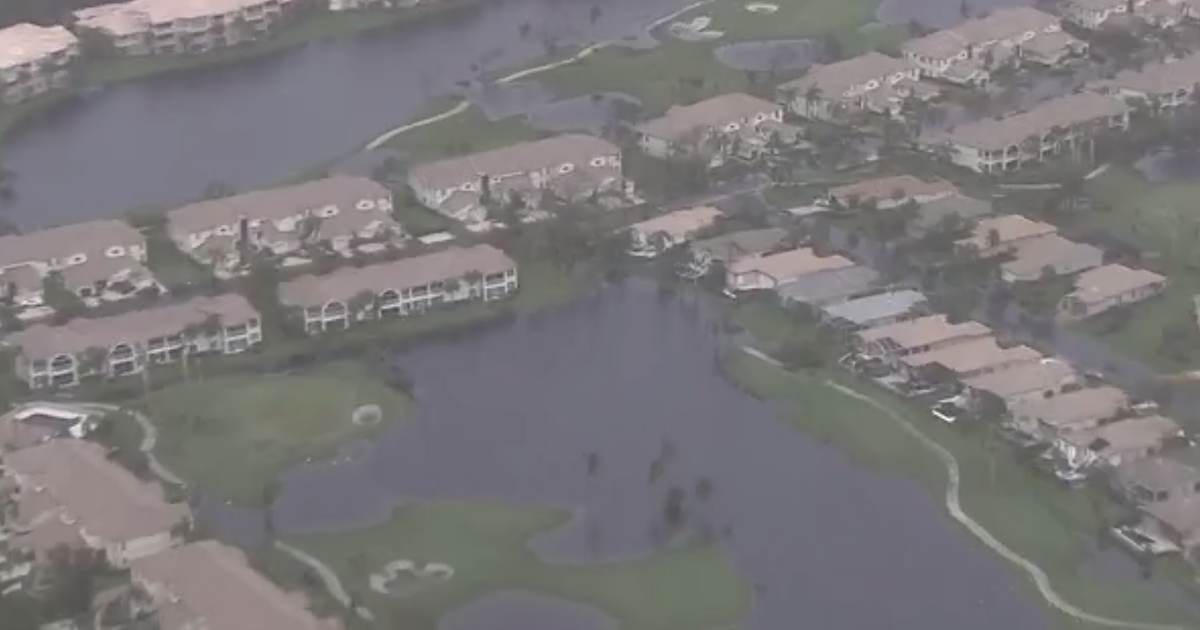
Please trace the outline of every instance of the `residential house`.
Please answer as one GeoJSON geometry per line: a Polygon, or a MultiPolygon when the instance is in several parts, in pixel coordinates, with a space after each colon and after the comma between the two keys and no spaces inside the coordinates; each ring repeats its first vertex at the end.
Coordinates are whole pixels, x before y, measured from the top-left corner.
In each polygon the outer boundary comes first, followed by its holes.
{"type": "Polygon", "coordinates": [[[1170,111],[1178,107],[1191,104],[1197,85],[1200,85],[1200,54],[1192,54],[1182,58],[1159,63],[1147,64],[1139,69],[1123,70],[1110,79],[1102,80],[1089,85],[1090,88],[1122,99],[1141,99],[1152,105],[1160,111],[1170,111]]]}
{"type": "Polygon", "coordinates": [[[161,552],[177,543],[176,530],[190,525],[191,515],[186,503],[168,503],[159,485],[141,480],[108,458],[104,447],[90,441],[59,439],[5,454],[6,473],[18,484],[17,503],[27,505],[36,505],[46,508],[25,523],[31,528],[42,522],[57,520],[75,530],[87,547],[103,552],[109,562],[118,567],[128,566],[130,562],[161,552]]]}
{"type": "Polygon", "coordinates": [[[976,223],[969,236],[956,242],[956,248],[972,248],[980,258],[988,258],[1013,251],[1016,247],[1057,233],[1057,228],[1051,224],[1026,218],[1022,215],[1009,214],[985,218],[976,223]]]}
{"type": "Polygon", "coordinates": [[[167,212],[166,231],[181,252],[214,269],[217,275],[226,277],[245,272],[245,262],[241,254],[245,246],[281,259],[286,263],[306,261],[307,249],[319,246],[344,257],[352,257],[369,243],[397,242],[402,234],[401,226],[392,218],[393,201],[390,191],[382,185],[367,178],[340,175],[285,187],[252,192],[194,203],[167,212]]]}
{"type": "Polygon", "coordinates": [[[654,257],[669,249],[679,246],[687,242],[704,229],[713,227],[725,215],[715,207],[705,206],[673,211],[629,226],[631,254],[641,257],[654,257]]]}
{"type": "Polygon", "coordinates": [[[1012,369],[989,373],[966,379],[963,383],[969,397],[976,403],[981,395],[993,395],[1007,405],[1013,405],[1050,398],[1072,390],[1080,388],[1082,380],[1077,372],[1068,364],[1056,358],[1044,358],[1036,363],[1024,364],[1018,369],[1012,369]]]}
{"type": "Polygon", "coordinates": [[[881,282],[880,274],[872,268],[858,265],[854,265],[804,276],[774,289],[784,303],[802,303],[814,308],[840,303],[867,295],[878,290],[881,282]]]}
{"type": "Polygon", "coordinates": [[[162,290],[145,265],[147,259],[146,240],[137,230],[123,222],[112,220],[99,220],[62,226],[19,235],[0,236],[0,292],[18,311],[27,313],[32,317],[49,314],[43,290],[48,279],[57,276],[65,290],[75,294],[93,307],[101,301],[125,299],[151,288],[162,290]]]}
{"type": "Polygon", "coordinates": [[[935,86],[920,82],[920,69],[906,60],[893,58],[878,52],[870,52],[850,59],[811,67],[803,77],[781,84],[777,89],[781,99],[796,115],[823,120],[838,119],[846,113],[861,110],[896,116],[908,99],[930,100],[940,93],[935,86]]]}
{"type": "Polygon", "coordinates": [[[1185,435],[1182,427],[1173,419],[1161,416],[1147,416],[1123,419],[1088,430],[1067,433],[1058,437],[1053,445],[1070,468],[1076,470],[1095,467],[1113,467],[1151,455],[1159,451],[1169,440],[1181,438],[1185,435]]]}
{"type": "Polygon", "coordinates": [[[905,356],[900,361],[906,372],[913,377],[935,376],[940,381],[946,376],[960,382],[976,377],[1012,369],[1022,369],[1039,362],[1044,358],[1039,352],[1027,346],[1001,347],[994,337],[988,336],[947,346],[927,352],[905,356]]]}
{"type": "Polygon", "coordinates": [[[925,295],[915,290],[904,289],[879,293],[821,307],[821,315],[823,320],[840,329],[848,331],[854,331],[881,326],[918,317],[927,313],[928,302],[925,295]]]}
{"type": "Polygon", "coordinates": [[[439,305],[475,300],[492,301],[503,299],[518,289],[517,263],[492,245],[481,244],[470,247],[453,247],[437,252],[364,267],[345,267],[324,276],[307,275],[282,283],[278,291],[282,305],[302,311],[305,332],[312,334],[345,329],[354,323],[369,319],[422,313],[439,305]]]}
{"type": "Polygon", "coordinates": [[[1103,386],[1068,392],[1048,398],[1023,401],[1009,406],[1013,426],[1022,432],[1050,443],[1068,433],[1096,429],[1106,421],[1115,419],[1128,409],[1129,399],[1125,392],[1114,387],[1103,386]]]}
{"type": "Polygon", "coordinates": [[[1049,276],[1054,277],[1076,274],[1103,264],[1104,253],[1101,249],[1091,245],[1071,241],[1056,234],[1051,234],[1038,238],[1016,242],[1013,247],[1013,259],[1005,262],[1001,266],[1001,278],[1008,283],[1035,281],[1049,276]]]}
{"type": "Polygon", "coordinates": [[[319,619],[309,608],[307,597],[300,592],[288,593],[253,569],[244,551],[211,539],[177,547],[133,562],[130,568],[131,581],[148,593],[155,606],[159,623],[163,628],[227,630],[240,629],[269,630],[341,630],[341,623],[333,619],[319,619]]]}
{"type": "Polygon", "coordinates": [[[236,354],[251,349],[262,341],[261,321],[258,313],[242,295],[231,293],[213,297],[198,297],[183,302],[94,319],[77,319],[59,327],[39,324],[10,335],[9,341],[19,349],[16,359],[16,375],[32,388],[66,387],[78,384],[83,377],[93,375],[112,377],[141,373],[154,364],[172,362],[202,353],[236,354]]]}
{"type": "Polygon", "coordinates": [[[929,352],[993,335],[992,329],[976,321],[951,323],[945,314],[932,314],[918,318],[861,330],[854,334],[854,345],[860,353],[885,360],[894,367],[898,366],[900,360],[907,356],[929,352]]]}
{"type": "Polygon", "coordinates": [[[1114,489],[1127,500],[1135,504],[1141,505],[1188,499],[1200,494],[1200,449],[1186,448],[1166,452],[1120,465],[1113,472],[1111,480],[1114,489]]]}
{"type": "Polygon", "coordinates": [[[73,13],[76,29],[93,31],[109,38],[117,53],[128,56],[200,54],[253,41],[270,35],[299,0],[133,0],[129,2],[109,4],[81,9],[73,13]]]}
{"type": "Polygon", "coordinates": [[[1192,496],[1147,504],[1139,508],[1141,517],[1138,527],[1142,534],[1147,534],[1154,539],[1167,541],[1184,554],[1185,558],[1194,562],[1196,548],[1200,545],[1200,497],[1192,496]]]}
{"type": "Polygon", "coordinates": [[[920,142],[932,151],[946,153],[951,162],[981,173],[995,173],[1014,170],[1027,162],[1044,160],[1065,150],[1081,151],[1088,146],[1088,140],[1106,129],[1123,130],[1128,127],[1131,107],[1122,100],[1090,91],[1086,91],[1044,101],[1026,110],[1001,117],[980,119],[925,136],[920,142]]]}
{"type": "Polygon", "coordinates": [[[734,260],[726,269],[726,292],[732,295],[738,292],[756,290],[771,290],[795,281],[803,276],[835,269],[853,266],[854,262],[840,255],[820,256],[810,248],[798,248],[754,257],[745,257],[734,260]]]}
{"type": "Polygon", "coordinates": [[[725,234],[708,239],[693,242],[690,247],[694,259],[700,264],[710,264],[718,261],[727,266],[738,259],[755,257],[779,250],[790,240],[787,230],[773,227],[760,229],[739,231],[725,234]]]}
{"type": "Polygon", "coordinates": [[[956,26],[905,42],[901,47],[904,58],[921,69],[922,75],[964,85],[982,85],[989,80],[991,71],[1000,64],[1025,60],[1052,66],[1068,57],[1086,51],[1087,44],[1063,32],[1058,17],[1030,8],[1000,8],[984,18],[970,19],[956,26]]]}
{"type": "Polygon", "coordinates": [[[907,225],[907,232],[911,238],[920,238],[946,226],[958,226],[966,228],[993,213],[992,203],[958,194],[952,194],[921,203],[916,215],[907,225]]]}
{"type": "Polygon", "coordinates": [[[75,70],[74,65],[80,54],[78,38],[62,26],[43,26],[27,23],[20,23],[0,30],[0,75],[3,79],[3,99],[6,104],[12,105],[53,90],[67,87],[75,70]]]}
{"type": "Polygon", "coordinates": [[[689,105],[671,107],[663,116],[640,124],[635,128],[642,151],[650,156],[663,159],[678,155],[700,155],[708,157],[710,166],[719,166],[726,156],[739,152],[737,145],[745,128],[757,129],[766,123],[783,123],[783,109],[781,105],[742,93],[727,93],[689,105]]]}
{"type": "Polygon", "coordinates": [[[1149,23],[1164,26],[1174,26],[1184,17],[1184,3],[1176,0],[1071,0],[1063,7],[1063,14],[1066,19],[1085,28],[1095,30],[1112,25],[1119,18],[1138,17],[1149,23]]]}
{"type": "Polygon", "coordinates": [[[622,175],[621,149],[615,145],[597,137],[581,134],[566,134],[418,165],[409,170],[408,183],[418,201],[437,212],[466,223],[481,223],[488,219],[488,206],[515,203],[521,207],[537,208],[545,192],[571,202],[607,193],[626,194],[628,183],[622,175]]]}
{"type": "Polygon", "coordinates": [[[1076,277],[1074,290],[1062,298],[1058,306],[1057,318],[1066,321],[1082,320],[1118,306],[1136,303],[1157,295],[1166,288],[1167,278],[1151,271],[1131,268],[1118,264],[1109,264],[1085,271],[1076,277]]]}
{"type": "Polygon", "coordinates": [[[828,191],[826,202],[849,208],[868,203],[879,209],[893,208],[909,202],[924,203],[949,197],[958,193],[958,189],[952,184],[943,180],[926,181],[911,175],[897,175],[866,180],[833,188],[828,191]]]}

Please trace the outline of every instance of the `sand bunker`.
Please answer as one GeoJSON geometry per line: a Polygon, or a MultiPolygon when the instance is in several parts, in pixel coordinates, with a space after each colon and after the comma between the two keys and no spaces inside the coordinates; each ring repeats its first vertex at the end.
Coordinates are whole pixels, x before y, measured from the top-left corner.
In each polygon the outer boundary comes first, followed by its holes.
{"type": "Polygon", "coordinates": [[[412,561],[405,559],[397,559],[386,564],[380,572],[370,574],[369,579],[370,588],[379,593],[387,595],[402,595],[409,594],[431,584],[446,582],[454,576],[454,570],[450,565],[439,563],[430,563],[420,566],[412,561]]]}
{"type": "Polygon", "coordinates": [[[725,35],[724,31],[717,30],[706,30],[712,21],[710,16],[700,15],[687,22],[674,22],[668,26],[668,32],[676,38],[685,41],[704,41],[717,39],[725,35]]]}
{"type": "Polygon", "coordinates": [[[354,411],[351,419],[354,424],[360,426],[371,426],[378,425],[383,419],[382,410],[379,405],[370,404],[358,406],[354,411]]]}
{"type": "Polygon", "coordinates": [[[760,14],[773,14],[777,12],[780,6],[774,4],[755,2],[745,4],[745,9],[750,12],[760,14]]]}

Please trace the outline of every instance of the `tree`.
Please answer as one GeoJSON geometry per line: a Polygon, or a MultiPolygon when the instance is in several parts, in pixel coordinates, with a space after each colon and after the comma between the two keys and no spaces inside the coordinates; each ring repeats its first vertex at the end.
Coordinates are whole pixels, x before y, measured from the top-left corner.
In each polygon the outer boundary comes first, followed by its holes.
{"type": "Polygon", "coordinates": [[[369,290],[364,290],[355,294],[348,300],[347,307],[350,314],[351,322],[373,319],[377,315],[376,308],[376,303],[377,297],[375,293],[369,290]]]}
{"type": "Polygon", "coordinates": [[[280,482],[276,479],[272,479],[264,484],[260,491],[260,509],[262,510],[263,526],[263,531],[268,539],[274,539],[276,532],[274,516],[274,509],[280,490],[280,482]]]}
{"type": "Polygon", "coordinates": [[[309,213],[300,220],[298,228],[299,240],[302,246],[311,246],[321,241],[320,236],[323,219],[319,216],[313,213],[309,213]]]}
{"type": "Polygon", "coordinates": [[[59,323],[66,323],[82,315],[86,307],[81,298],[66,287],[65,281],[60,271],[52,270],[44,276],[42,283],[43,301],[55,312],[55,320],[59,323]]]}
{"type": "Polygon", "coordinates": [[[43,598],[44,607],[54,619],[68,618],[73,619],[82,617],[90,613],[95,591],[95,579],[108,568],[101,553],[88,549],[74,549],[63,545],[53,549],[48,553],[49,569],[49,586],[43,598]]]}
{"type": "Polygon", "coordinates": [[[108,367],[108,349],[97,347],[90,347],[78,355],[77,370],[81,379],[86,376],[97,374],[106,374],[108,367]]]}

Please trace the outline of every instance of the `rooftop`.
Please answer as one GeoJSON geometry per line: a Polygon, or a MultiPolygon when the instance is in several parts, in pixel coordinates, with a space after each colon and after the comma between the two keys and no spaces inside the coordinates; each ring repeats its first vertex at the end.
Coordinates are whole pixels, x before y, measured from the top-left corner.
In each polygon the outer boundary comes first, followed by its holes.
{"type": "Polygon", "coordinates": [[[92,257],[102,255],[110,248],[117,247],[125,248],[144,244],[145,239],[137,230],[125,222],[105,219],[65,225],[17,235],[0,236],[0,268],[31,262],[47,262],[53,259],[60,259],[63,264],[73,255],[82,254],[92,257]]]}
{"type": "Polygon", "coordinates": [[[1104,386],[1095,388],[1089,388],[1061,394],[1045,399],[1020,402],[1012,410],[1015,414],[1036,419],[1045,424],[1061,428],[1067,428],[1074,424],[1094,421],[1113,417],[1129,404],[1128,394],[1115,387],[1104,386]]]}
{"type": "Polygon", "coordinates": [[[502,251],[490,245],[483,244],[465,248],[455,247],[432,253],[364,267],[343,267],[329,274],[321,276],[307,275],[282,283],[279,288],[279,297],[282,303],[292,306],[320,306],[333,301],[345,301],[364,291],[379,293],[388,290],[397,291],[460,278],[473,272],[485,275],[504,272],[516,268],[517,264],[502,251]]]}
{"type": "Polygon", "coordinates": [[[753,258],[744,258],[734,261],[730,268],[730,272],[736,274],[758,273],[772,278],[777,281],[786,281],[807,274],[845,267],[854,266],[853,262],[841,255],[819,256],[810,248],[799,248],[753,258]]]}
{"type": "Polygon", "coordinates": [[[1003,400],[1016,396],[1039,391],[1058,391],[1062,386],[1079,382],[1079,374],[1068,364],[1058,359],[1046,358],[1037,363],[1012,370],[1006,370],[966,379],[963,384],[972,389],[991,393],[1003,400]]]}
{"type": "Polygon", "coordinates": [[[442,190],[477,181],[481,176],[498,177],[536,172],[567,165],[577,168],[620,168],[606,162],[592,167],[592,161],[601,158],[619,158],[621,152],[618,147],[607,141],[594,136],[579,134],[564,134],[538,140],[518,143],[465,156],[450,158],[414,166],[409,172],[409,182],[431,190],[442,190]]]}
{"type": "Polygon", "coordinates": [[[992,366],[1033,363],[1043,359],[1043,355],[1036,350],[1027,346],[1000,347],[994,337],[982,337],[931,351],[907,356],[902,359],[905,364],[914,367],[922,367],[937,364],[956,374],[966,374],[985,369],[992,366]]]}
{"type": "Polygon", "coordinates": [[[1074,261],[1100,261],[1103,257],[1103,251],[1094,246],[1069,240],[1055,234],[1051,234],[1034,239],[1020,242],[1015,247],[1015,259],[1003,263],[1002,271],[1018,279],[1037,279],[1046,267],[1052,268],[1056,274],[1066,271],[1072,272],[1078,269],[1074,261]]]}
{"type": "Polygon", "coordinates": [[[719,209],[709,206],[672,211],[645,221],[632,224],[629,229],[648,235],[662,233],[674,239],[680,239],[696,231],[713,225],[723,214],[719,209]]]}
{"type": "Polygon", "coordinates": [[[686,106],[673,106],[661,117],[650,120],[637,126],[637,131],[646,135],[670,141],[683,139],[689,134],[701,129],[723,126],[729,123],[771,114],[780,111],[781,105],[743,93],[727,93],[686,106]]]}
{"type": "Polygon", "coordinates": [[[1151,491],[1169,490],[1182,484],[1191,485],[1200,481],[1200,450],[1193,448],[1166,453],[1123,464],[1116,469],[1117,479],[1123,483],[1140,485],[1151,491]]]}
{"type": "Polygon", "coordinates": [[[891,80],[891,75],[900,75],[897,80],[915,68],[906,61],[872,51],[856,57],[828,64],[817,65],[810,68],[805,75],[798,79],[781,84],[778,89],[782,91],[795,90],[797,98],[804,98],[805,92],[815,86],[822,92],[824,98],[835,98],[849,95],[851,91],[873,80],[891,80]]]}
{"type": "Polygon", "coordinates": [[[165,24],[180,20],[227,15],[264,4],[269,0],[133,0],[129,2],[102,5],[78,10],[72,13],[81,26],[107,32],[114,36],[129,35],[147,31],[155,24],[165,24]]]}
{"type": "Polygon", "coordinates": [[[886,318],[904,315],[925,304],[927,300],[925,295],[915,290],[904,289],[875,294],[823,308],[823,312],[829,319],[844,321],[856,325],[866,325],[871,322],[886,318]]]}
{"type": "Polygon", "coordinates": [[[1162,444],[1166,439],[1182,435],[1183,430],[1180,424],[1173,419],[1161,416],[1146,416],[1126,419],[1104,425],[1095,429],[1066,434],[1062,439],[1068,443],[1081,448],[1087,448],[1100,454],[1115,453],[1152,449],[1162,444]]]}
{"type": "Polygon", "coordinates": [[[1057,233],[1057,229],[1053,224],[1032,220],[1022,215],[1009,214],[985,218],[979,221],[973,229],[970,237],[958,241],[958,245],[972,245],[981,250],[989,248],[992,231],[996,233],[998,244],[1004,244],[1030,238],[1051,235],[1057,233]]]}
{"type": "Polygon", "coordinates": [[[848,297],[868,291],[879,284],[880,274],[869,267],[855,265],[800,277],[776,288],[776,292],[785,300],[815,305],[823,304],[829,301],[848,297]]]}
{"type": "Polygon", "coordinates": [[[860,202],[868,201],[899,200],[955,194],[959,190],[952,184],[943,180],[926,181],[911,175],[897,175],[866,180],[834,188],[829,191],[829,195],[845,203],[852,199],[856,199],[860,202]]]}
{"type": "Polygon", "coordinates": [[[1159,521],[1169,526],[1176,531],[1186,534],[1200,528],[1200,495],[1172,499],[1167,501],[1147,504],[1141,507],[1144,512],[1159,521]]]}
{"type": "Polygon", "coordinates": [[[782,228],[764,228],[766,229],[748,230],[730,233],[693,243],[691,247],[694,252],[703,252],[715,259],[730,262],[744,256],[758,255],[775,249],[784,244],[788,237],[788,232],[782,228]]]}
{"type": "Polygon", "coordinates": [[[947,196],[922,203],[916,216],[911,223],[913,228],[923,231],[932,230],[940,225],[951,216],[955,216],[959,218],[964,226],[989,215],[994,211],[990,202],[957,194],[947,196]]]}
{"type": "Polygon", "coordinates": [[[1166,282],[1166,277],[1144,269],[1134,269],[1118,264],[1110,264],[1088,270],[1075,277],[1075,290],[1068,295],[1073,298],[1087,304],[1100,302],[1120,296],[1128,292],[1153,284],[1166,282]]]}
{"type": "Polygon", "coordinates": [[[882,341],[888,340],[888,344],[904,350],[929,346],[956,339],[985,336],[991,333],[990,328],[976,321],[967,321],[951,324],[945,314],[935,314],[907,321],[894,323],[861,331],[856,335],[864,342],[882,341]]]}
{"type": "Polygon", "coordinates": [[[242,219],[277,222],[310,212],[316,214],[326,208],[335,207],[341,212],[352,213],[366,211],[386,213],[390,211],[391,194],[386,187],[368,178],[339,175],[284,187],[250,192],[217,199],[206,200],[183,206],[166,213],[170,231],[188,234],[214,229],[220,226],[236,225],[242,219]],[[374,202],[369,208],[356,206],[362,199],[374,202]]]}
{"type": "Polygon", "coordinates": [[[78,39],[72,33],[62,26],[40,26],[28,23],[21,23],[0,30],[0,68],[11,68],[39,61],[53,54],[64,51],[78,43],[78,39]]]}
{"type": "Polygon", "coordinates": [[[1086,91],[1044,101],[1025,111],[993,119],[983,119],[960,125],[945,132],[931,136],[929,140],[935,143],[944,142],[984,150],[1000,150],[1019,145],[1027,139],[1041,136],[1056,128],[1068,128],[1094,120],[1122,115],[1130,111],[1130,107],[1121,99],[1086,91]]]}
{"type": "Polygon", "coordinates": [[[905,42],[901,47],[904,52],[936,59],[945,59],[953,57],[969,46],[982,46],[1010,38],[1020,38],[1025,35],[1056,31],[1061,28],[1057,17],[1028,7],[1000,8],[985,17],[968,20],[954,27],[935,32],[929,35],[905,42]]]}

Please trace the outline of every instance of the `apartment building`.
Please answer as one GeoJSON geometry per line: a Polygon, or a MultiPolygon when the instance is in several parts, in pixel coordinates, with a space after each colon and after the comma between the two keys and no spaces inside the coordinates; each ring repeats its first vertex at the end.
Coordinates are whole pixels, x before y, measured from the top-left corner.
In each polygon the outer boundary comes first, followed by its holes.
{"type": "Polygon", "coordinates": [[[1103,250],[1091,245],[1072,241],[1055,234],[1049,234],[1039,238],[1029,239],[1015,244],[1012,249],[1013,259],[1001,264],[1001,278],[1009,283],[1034,281],[1045,278],[1048,273],[1052,277],[1071,275],[1102,265],[1104,254],[1103,250]]]}
{"type": "Polygon", "coordinates": [[[899,361],[907,356],[935,351],[958,344],[992,336],[993,332],[989,327],[976,321],[950,322],[945,314],[933,314],[896,323],[863,329],[854,333],[853,340],[856,348],[861,354],[882,359],[894,367],[899,365],[899,361]]]}
{"type": "Polygon", "coordinates": [[[63,26],[42,26],[26,23],[21,23],[0,30],[0,74],[4,81],[2,98],[6,104],[15,104],[56,89],[67,87],[74,71],[73,65],[80,55],[78,39],[63,26]]]}
{"type": "Polygon", "coordinates": [[[194,354],[209,353],[236,354],[258,345],[263,339],[260,316],[243,296],[236,294],[225,294],[214,297],[198,297],[184,302],[95,319],[78,319],[61,326],[35,325],[11,335],[8,340],[19,349],[16,359],[16,374],[33,389],[74,386],[87,376],[114,377],[140,373],[154,364],[173,362],[194,354]]]}
{"type": "Polygon", "coordinates": [[[309,608],[309,601],[303,593],[287,592],[254,570],[244,552],[214,540],[205,540],[180,546],[134,561],[129,568],[132,582],[148,594],[163,628],[221,630],[227,629],[280,630],[342,630],[342,624],[333,618],[319,619],[309,608]]]}
{"type": "Polygon", "coordinates": [[[162,290],[145,265],[147,254],[145,238],[135,229],[124,222],[113,220],[99,220],[52,228],[19,235],[0,236],[0,296],[17,311],[18,316],[32,319],[50,313],[45,301],[44,288],[47,278],[56,273],[65,289],[77,295],[92,307],[106,301],[126,299],[152,287],[162,290]]]}
{"type": "Polygon", "coordinates": [[[1160,294],[1167,286],[1167,277],[1144,269],[1134,269],[1118,264],[1109,264],[1083,272],[1075,280],[1075,288],[1060,301],[1057,311],[1057,318],[1061,321],[1073,321],[1087,318],[1119,306],[1136,303],[1160,294]]]}
{"type": "Polygon", "coordinates": [[[5,454],[6,475],[15,483],[17,490],[15,498],[22,528],[32,536],[67,542],[76,542],[103,553],[113,566],[126,567],[132,562],[168,549],[178,542],[176,531],[190,526],[191,512],[186,503],[168,503],[158,484],[143,481],[108,458],[103,446],[89,441],[70,439],[56,439],[5,454]]]}
{"type": "Polygon", "coordinates": [[[684,244],[701,231],[714,226],[725,215],[715,207],[704,206],[673,211],[629,226],[630,241],[630,254],[640,257],[654,257],[669,249],[684,244]]]}
{"type": "Polygon", "coordinates": [[[201,54],[266,37],[283,19],[291,7],[301,0],[133,0],[129,2],[102,5],[74,11],[76,28],[91,30],[109,38],[118,54],[132,56],[201,54]]]}
{"type": "Polygon", "coordinates": [[[402,227],[392,217],[393,202],[391,192],[384,186],[368,178],[347,176],[335,176],[290,186],[201,201],[167,212],[166,232],[181,252],[210,267],[220,276],[225,277],[244,272],[245,261],[241,260],[242,238],[247,239],[250,248],[286,262],[292,258],[298,263],[308,260],[308,248],[321,247],[347,258],[372,249],[398,243],[403,236],[402,227]]]}
{"type": "Polygon", "coordinates": [[[1160,63],[1147,64],[1139,70],[1125,70],[1120,72],[1113,78],[1099,81],[1089,85],[1091,89],[1122,99],[1141,99],[1153,104],[1161,113],[1168,113],[1175,108],[1192,103],[1196,87],[1200,82],[1200,54],[1193,54],[1182,58],[1160,63]]]}
{"type": "Polygon", "coordinates": [[[1088,91],[1047,100],[1025,111],[994,119],[983,119],[960,125],[944,132],[932,134],[923,139],[922,143],[931,148],[943,147],[948,150],[951,162],[982,173],[993,173],[1014,170],[1026,162],[1042,160],[1061,153],[1066,149],[1081,149],[1088,138],[1106,129],[1124,130],[1128,128],[1131,107],[1122,100],[1088,91]]]}
{"type": "Polygon", "coordinates": [[[343,330],[360,321],[391,316],[404,316],[422,313],[439,305],[470,301],[497,301],[513,294],[518,288],[518,264],[500,250],[490,245],[476,245],[468,248],[454,247],[433,253],[365,267],[345,267],[324,276],[309,275],[282,283],[278,289],[281,304],[299,311],[306,333],[316,334],[332,330],[343,330]]]}
{"type": "Polygon", "coordinates": [[[419,165],[409,171],[408,184],[419,201],[435,211],[468,224],[481,223],[487,219],[487,206],[516,202],[524,208],[537,208],[544,192],[569,201],[579,201],[595,195],[610,194],[624,195],[633,192],[622,173],[621,150],[616,145],[596,137],[582,134],[565,134],[548,138],[419,165]]]}
{"type": "Polygon", "coordinates": [[[799,248],[755,257],[746,257],[735,260],[726,267],[726,293],[732,295],[738,292],[756,290],[772,290],[795,281],[806,275],[837,269],[854,266],[854,262],[840,255],[820,256],[810,248],[799,248]]]}
{"type": "Polygon", "coordinates": [[[663,116],[643,123],[635,127],[641,149],[647,155],[663,159],[678,155],[702,155],[708,157],[710,166],[720,166],[728,155],[738,152],[736,145],[746,130],[757,130],[765,125],[783,123],[783,109],[781,105],[742,93],[728,93],[689,105],[671,107],[663,116]]]}
{"type": "Polygon", "coordinates": [[[1111,20],[1122,18],[1138,18],[1156,26],[1169,27],[1177,24],[1187,15],[1187,3],[1177,0],[1071,0],[1062,7],[1064,18],[1082,27],[1095,30],[1109,26],[1111,20]]]}
{"type": "Polygon", "coordinates": [[[1055,64],[1070,56],[1087,51],[1086,43],[1063,32],[1058,18],[1030,7],[1000,8],[986,17],[968,20],[956,26],[905,42],[901,47],[904,58],[919,68],[923,75],[954,83],[968,85],[982,85],[990,79],[990,71],[1001,64],[1027,60],[1048,65],[1055,64]]]}
{"type": "Polygon", "coordinates": [[[913,98],[930,101],[941,93],[937,87],[921,81],[920,69],[909,61],[888,56],[878,52],[871,52],[847,60],[814,66],[801,78],[781,84],[777,89],[780,98],[795,114],[809,118],[825,120],[837,119],[851,112],[863,110],[881,114],[897,115],[906,100],[913,98]]]}
{"type": "Polygon", "coordinates": [[[973,249],[980,258],[989,258],[1000,254],[1012,252],[1016,248],[1057,234],[1057,228],[1053,225],[1045,222],[1028,219],[1022,215],[1010,214],[985,218],[976,223],[968,237],[956,241],[956,247],[973,249]]]}
{"type": "Polygon", "coordinates": [[[840,205],[849,209],[864,204],[873,204],[876,209],[887,209],[897,207],[910,202],[925,203],[951,196],[960,192],[954,185],[944,180],[938,179],[928,181],[906,174],[865,180],[832,188],[828,191],[826,203],[840,205]]]}

